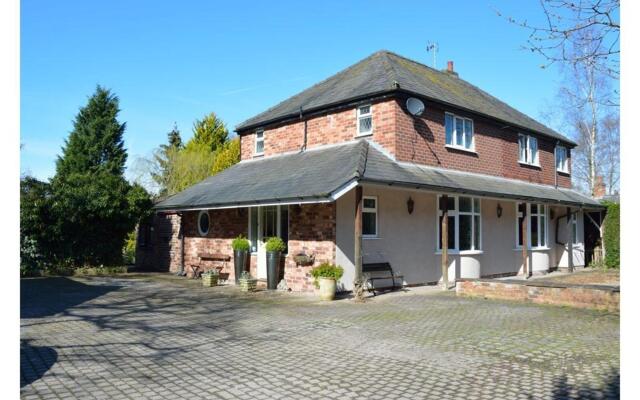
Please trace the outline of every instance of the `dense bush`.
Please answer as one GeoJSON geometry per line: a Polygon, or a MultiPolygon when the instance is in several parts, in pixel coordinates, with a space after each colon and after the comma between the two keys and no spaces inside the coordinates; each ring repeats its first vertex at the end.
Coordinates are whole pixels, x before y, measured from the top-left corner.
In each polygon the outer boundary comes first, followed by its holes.
{"type": "Polygon", "coordinates": [[[278,237],[272,237],[267,240],[265,247],[267,252],[284,252],[286,249],[286,245],[282,239],[278,237]]]}
{"type": "Polygon", "coordinates": [[[604,223],[604,238],[603,238],[605,249],[605,264],[607,268],[619,268],[620,264],[620,204],[610,202],[604,203],[607,207],[607,214],[604,223]]]}
{"type": "Polygon", "coordinates": [[[127,235],[123,249],[123,260],[125,265],[130,265],[135,263],[136,241],[136,230],[133,230],[127,235]]]}

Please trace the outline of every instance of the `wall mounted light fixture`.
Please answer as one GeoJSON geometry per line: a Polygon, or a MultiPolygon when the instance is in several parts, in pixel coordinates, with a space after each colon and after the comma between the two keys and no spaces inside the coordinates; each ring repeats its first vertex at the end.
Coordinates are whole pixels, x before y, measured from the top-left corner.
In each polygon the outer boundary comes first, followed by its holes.
{"type": "Polygon", "coordinates": [[[497,217],[500,218],[501,218],[503,209],[502,208],[502,207],[499,202],[497,206],[497,217]]]}
{"type": "Polygon", "coordinates": [[[409,214],[413,214],[412,213],[414,209],[414,202],[412,198],[410,196],[409,199],[407,201],[407,209],[409,214]]]}

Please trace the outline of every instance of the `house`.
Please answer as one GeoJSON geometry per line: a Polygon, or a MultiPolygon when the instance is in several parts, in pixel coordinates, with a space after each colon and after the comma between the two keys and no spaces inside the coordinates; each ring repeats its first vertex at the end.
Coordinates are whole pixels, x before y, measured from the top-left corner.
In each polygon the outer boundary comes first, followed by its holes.
{"type": "MultiPolygon", "coordinates": [[[[547,272],[552,269],[584,265],[584,211],[600,212],[600,203],[571,189],[571,150],[577,144],[457,76],[451,61],[443,72],[385,50],[380,51],[235,127],[241,142],[241,162],[232,167],[158,203],[153,227],[142,229],[138,254],[139,263],[179,271],[201,260],[202,252],[232,255],[231,240],[240,234],[248,236],[252,244],[251,273],[261,279],[266,278],[264,239],[273,235],[283,238],[288,247],[284,263],[284,279],[293,291],[313,290],[308,266],[295,265],[294,256],[300,253],[315,256],[315,265],[325,261],[341,265],[346,271],[338,287],[352,291],[356,264],[356,244],[361,240],[362,263],[388,261],[407,285],[434,284],[443,278],[441,263],[447,264],[448,279],[490,277],[547,272]],[[447,251],[441,251],[443,240],[440,230],[446,230],[447,251]]],[[[229,262],[224,269],[233,278],[233,268],[229,262]]]]}

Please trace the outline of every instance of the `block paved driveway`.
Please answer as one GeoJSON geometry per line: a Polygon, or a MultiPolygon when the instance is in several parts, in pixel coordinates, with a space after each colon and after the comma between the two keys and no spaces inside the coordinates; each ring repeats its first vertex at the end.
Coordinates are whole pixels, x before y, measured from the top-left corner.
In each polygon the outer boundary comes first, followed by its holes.
{"type": "Polygon", "coordinates": [[[71,398],[120,399],[266,399],[273,398],[318,399],[343,398],[382,399],[390,398],[483,399],[619,398],[619,316],[610,314],[565,308],[463,298],[431,288],[380,296],[362,305],[346,300],[320,304],[313,296],[272,293],[242,294],[232,287],[202,288],[198,282],[164,275],[142,277],[22,279],[21,334],[21,397],[27,399],[71,398]]]}

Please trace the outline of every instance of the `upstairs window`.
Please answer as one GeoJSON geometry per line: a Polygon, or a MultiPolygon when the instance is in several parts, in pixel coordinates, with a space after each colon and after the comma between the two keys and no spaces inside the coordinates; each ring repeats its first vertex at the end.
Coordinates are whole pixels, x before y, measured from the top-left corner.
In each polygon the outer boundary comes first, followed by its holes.
{"type": "Polygon", "coordinates": [[[362,237],[377,237],[377,197],[369,196],[364,196],[363,199],[362,222],[362,237]]]}
{"type": "Polygon", "coordinates": [[[256,133],[255,146],[255,155],[262,155],[264,152],[264,131],[259,129],[256,133]]]}
{"type": "Polygon", "coordinates": [[[519,162],[525,164],[539,166],[538,153],[538,147],[537,138],[529,135],[519,134],[518,138],[519,148],[519,162]]]}
{"type": "Polygon", "coordinates": [[[445,113],[445,127],[446,145],[448,146],[460,148],[466,150],[474,150],[473,131],[473,121],[470,119],[457,116],[450,113],[445,113]]]}
{"type": "Polygon", "coordinates": [[[357,133],[360,137],[360,135],[367,135],[372,134],[373,129],[372,122],[372,110],[371,105],[365,105],[357,108],[357,123],[358,129],[357,133]]]}
{"type": "Polygon", "coordinates": [[[556,167],[557,171],[567,173],[569,172],[568,167],[567,155],[567,151],[566,147],[561,146],[557,146],[556,149],[556,167]]]}

